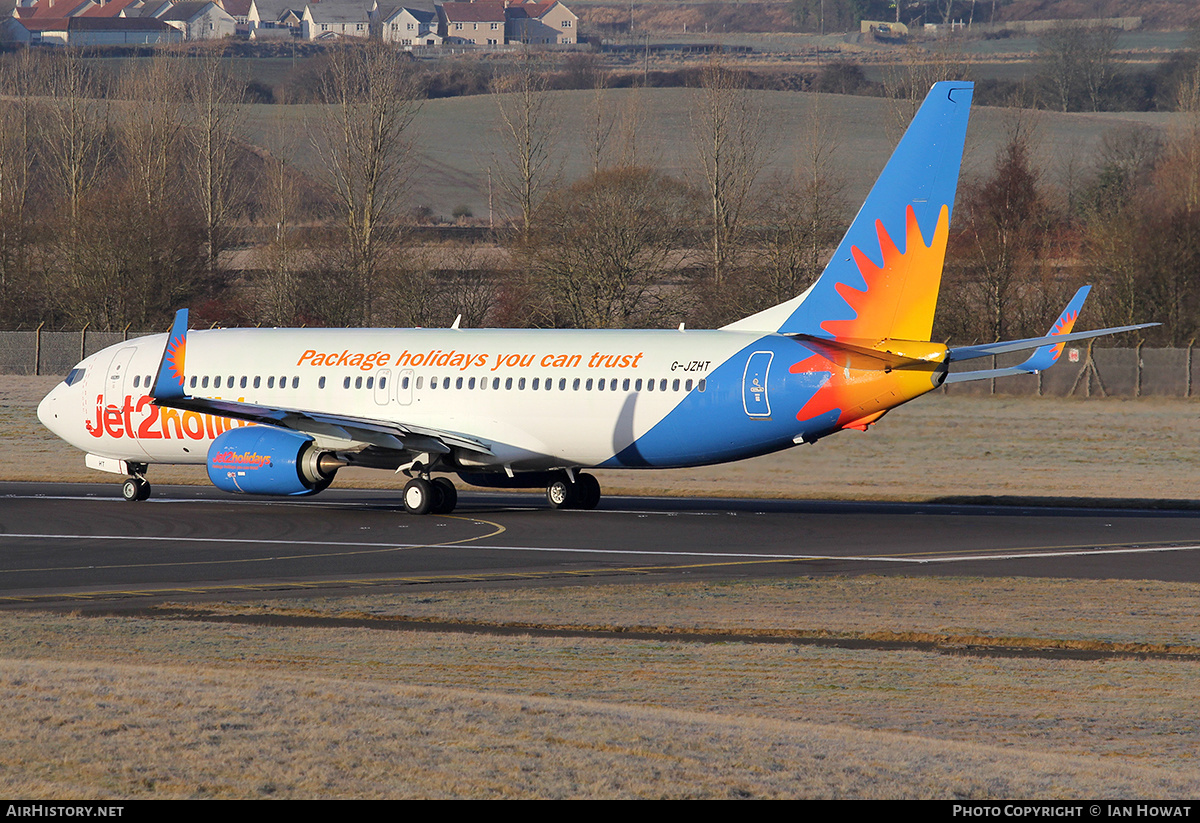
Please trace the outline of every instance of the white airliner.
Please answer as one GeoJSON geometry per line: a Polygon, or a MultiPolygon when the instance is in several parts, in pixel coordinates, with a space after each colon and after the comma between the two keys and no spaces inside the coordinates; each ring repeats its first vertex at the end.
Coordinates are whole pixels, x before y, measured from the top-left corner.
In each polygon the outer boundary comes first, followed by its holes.
{"type": "Polygon", "coordinates": [[[930,340],[972,94],[971,83],[935,84],[819,280],[800,296],[718,330],[674,330],[254,329],[188,330],[186,309],[178,312],[171,332],[121,343],[84,359],[39,405],[38,418],[57,435],[87,453],[87,466],[127,476],[123,497],[143,501],[151,491],[145,477],[149,464],[205,463],[212,482],[223,490],[253,494],[309,495],[326,489],[341,466],[353,465],[406,473],[403,503],[410,513],[450,512],[458,501],[454,483],[430,472],[455,473],[467,483],[498,487],[544,487],[554,508],[593,508],[600,499],[600,484],[582,468],[688,467],[742,459],[814,441],[843,429],[865,429],[892,408],[948,382],[1036,372],[1054,364],[1066,342],[1143,327],[1070,333],[1087,290],[1082,288],[1046,337],[951,349],[930,340]],[[950,373],[951,362],[1033,348],[1030,359],[1013,368],[950,373]]]}

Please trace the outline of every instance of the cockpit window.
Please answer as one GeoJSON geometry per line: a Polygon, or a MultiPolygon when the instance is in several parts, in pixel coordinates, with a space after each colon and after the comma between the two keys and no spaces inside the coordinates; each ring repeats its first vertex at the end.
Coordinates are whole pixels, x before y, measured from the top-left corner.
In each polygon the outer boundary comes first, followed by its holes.
{"type": "Polygon", "coordinates": [[[83,368],[75,368],[70,371],[64,381],[66,385],[70,386],[82,380],[87,370],[83,368]]]}

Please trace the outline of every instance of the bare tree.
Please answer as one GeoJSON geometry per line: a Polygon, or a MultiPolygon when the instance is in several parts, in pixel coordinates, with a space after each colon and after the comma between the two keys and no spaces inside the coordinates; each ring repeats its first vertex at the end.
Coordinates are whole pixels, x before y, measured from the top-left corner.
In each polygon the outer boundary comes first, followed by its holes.
{"type": "Polygon", "coordinates": [[[750,200],[750,194],[761,168],[764,152],[764,114],[745,84],[743,75],[731,69],[718,59],[706,64],[702,72],[702,85],[697,94],[692,123],[693,137],[710,212],[709,262],[712,286],[719,287],[732,264],[742,227],[742,215],[750,200]]]}
{"type": "Polygon", "coordinates": [[[420,108],[417,83],[406,56],[385,44],[372,42],[339,48],[332,53],[322,81],[322,113],[314,133],[314,145],[340,207],[347,253],[350,279],[344,286],[359,298],[356,323],[373,322],[373,296],[377,278],[395,235],[394,215],[412,155],[407,133],[420,108]]]}
{"type": "Polygon", "coordinates": [[[598,172],[547,200],[528,243],[522,247],[523,259],[532,278],[539,284],[544,322],[581,328],[612,328],[656,324],[667,317],[680,315],[678,292],[664,282],[677,271],[680,256],[685,253],[690,225],[695,219],[694,202],[686,186],[653,170],[642,168],[616,168],[598,172]]]}
{"type": "Polygon", "coordinates": [[[797,295],[818,278],[844,229],[849,205],[845,198],[845,181],[836,173],[833,160],[840,152],[840,143],[834,119],[825,111],[823,99],[814,95],[808,127],[794,171],[789,177],[773,179],[760,194],[756,220],[763,233],[760,245],[759,286],[752,305],[745,305],[741,313],[748,313],[780,303],[797,295]]]}
{"type": "Polygon", "coordinates": [[[527,241],[531,228],[533,214],[548,190],[556,184],[559,170],[554,155],[556,118],[545,77],[534,51],[526,47],[520,52],[516,72],[511,76],[498,79],[493,88],[498,109],[500,146],[495,164],[498,171],[497,181],[514,208],[519,212],[521,241],[527,241]]]}
{"type": "Polygon", "coordinates": [[[68,50],[49,63],[45,76],[48,97],[46,131],[40,145],[40,153],[58,201],[61,229],[58,233],[55,267],[66,281],[55,292],[65,311],[79,321],[99,320],[107,325],[117,321],[108,302],[114,287],[104,262],[90,259],[83,241],[86,199],[101,182],[107,170],[113,144],[109,130],[108,107],[86,62],[76,51],[68,50]]]}
{"type": "Polygon", "coordinates": [[[25,49],[0,64],[0,93],[9,98],[0,102],[0,116],[6,126],[0,130],[0,316],[10,323],[19,321],[24,310],[39,303],[33,298],[31,264],[34,221],[32,201],[35,196],[35,151],[38,128],[36,120],[34,96],[37,89],[40,61],[35,50],[25,49]]]}
{"type": "Polygon", "coordinates": [[[1117,30],[1107,26],[1090,26],[1079,24],[1062,24],[1045,32],[1038,41],[1043,63],[1042,74],[1051,98],[1063,112],[1085,108],[1097,111],[1101,109],[1102,95],[1115,75],[1114,55],[1118,34],[1117,30]]]}
{"type": "Polygon", "coordinates": [[[218,273],[220,255],[232,240],[232,228],[243,198],[245,183],[236,175],[235,166],[238,148],[237,134],[242,118],[243,86],[236,81],[219,51],[209,51],[196,59],[189,90],[189,102],[191,167],[205,230],[207,266],[209,273],[214,276],[218,273]]]}

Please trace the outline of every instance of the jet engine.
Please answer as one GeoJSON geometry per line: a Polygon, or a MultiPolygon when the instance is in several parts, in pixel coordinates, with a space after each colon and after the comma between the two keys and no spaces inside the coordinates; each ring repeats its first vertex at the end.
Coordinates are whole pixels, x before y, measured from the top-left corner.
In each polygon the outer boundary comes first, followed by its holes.
{"type": "Polygon", "coordinates": [[[221,434],[213,442],[207,454],[207,471],[211,482],[220,489],[235,493],[304,496],[318,493],[330,485],[338,468],[346,464],[332,453],[318,449],[311,437],[297,432],[266,426],[251,426],[231,429],[221,434]]]}

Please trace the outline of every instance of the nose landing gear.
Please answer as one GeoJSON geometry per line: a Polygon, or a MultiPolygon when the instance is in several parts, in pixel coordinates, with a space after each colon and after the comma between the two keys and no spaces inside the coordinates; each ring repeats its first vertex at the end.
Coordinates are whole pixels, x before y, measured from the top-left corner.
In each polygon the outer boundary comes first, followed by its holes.
{"type": "Polygon", "coordinates": [[[151,494],[151,484],[140,474],[130,477],[122,484],[122,496],[124,500],[131,502],[136,502],[143,501],[149,498],[151,494]]]}

